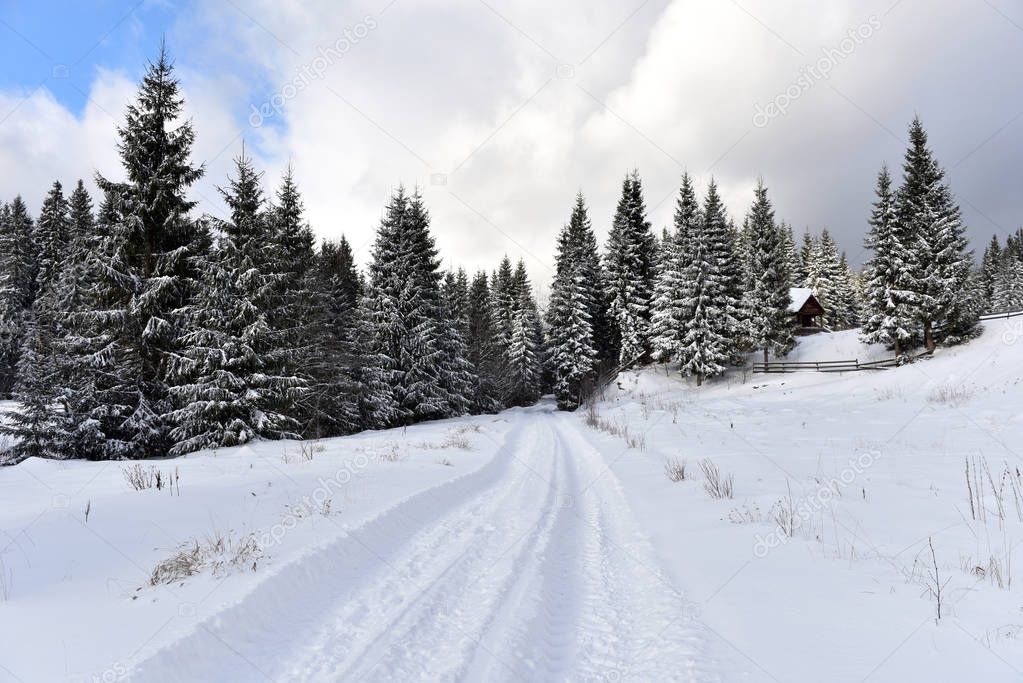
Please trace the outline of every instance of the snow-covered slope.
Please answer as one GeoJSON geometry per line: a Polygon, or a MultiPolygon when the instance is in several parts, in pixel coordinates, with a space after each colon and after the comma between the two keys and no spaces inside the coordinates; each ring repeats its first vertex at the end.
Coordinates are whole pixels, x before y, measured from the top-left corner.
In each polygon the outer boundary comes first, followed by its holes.
{"type": "MultiPolygon", "coordinates": [[[[731,375],[697,389],[661,367],[627,374],[590,410],[560,414],[550,405],[307,444],[271,443],[140,464],[142,477],[160,470],[163,488],[135,491],[124,477],[137,463],[27,461],[0,471],[0,681],[347,680],[1015,681],[1023,679],[1019,586],[1013,567],[1016,544],[1023,540],[1023,462],[1023,322],[997,321],[974,343],[897,370],[843,374],[731,375]],[[711,498],[698,462],[705,458],[735,480],[733,498],[711,498]],[[687,460],[687,480],[670,481],[663,468],[669,459],[687,460]],[[940,585],[943,618],[935,618],[940,585]]],[[[884,354],[843,333],[804,338],[794,354],[801,359],[869,358],[884,354]]]]}
{"type": "MultiPolygon", "coordinates": [[[[500,415],[441,422],[324,441],[306,448],[295,442],[273,442],[140,464],[147,472],[152,466],[176,481],[174,489],[135,491],[122,473],[135,463],[31,460],[0,470],[0,615],[0,681],[121,680],[136,663],[160,647],[192,632],[229,607],[242,603],[263,586],[310,578],[323,561],[323,549],[389,508],[423,491],[472,474],[488,463],[520,419],[519,410],[500,415]],[[156,565],[199,542],[204,565],[198,574],[152,587],[149,580],[156,565]]],[[[252,610],[249,626],[272,629],[273,611],[252,610]]],[[[227,661],[233,657],[228,649],[221,650],[227,661]]]]}
{"type": "MultiPolygon", "coordinates": [[[[590,432],[676,583],[685,587],[711,633],[726,679],[768,681],[1023,681],[1023,614],[1021,608],[1018,544],[1023,541],[1023,497],[1019,495],[1023,448],[1023,322],[990,321],[983,336],[965,347],[939,350],[933,359],[882,372],[731,376],[698,390],[659,368],[624,377],[598,408],[600,420],[630,434],[633,449],[618,435],[590,432]],[[697,461],[706,458],[734,477],[734,499],[710,499],[697,461]],[[673,483],[664,474],[664,462],[671,457],[688,460],[688,481],[673,483]],[[942,586],[942,620],[936,621],[935,560],[938,585],[942,586]],[[966,479],[967,462],[981,470],[972,478],[974,512],[966,479]],[[792,535],[779,531],[777,520],[797,520],[792,535]]],[[[853,332],[804,338],[793,356],[802,360],[874,357],[878,350],[861,348],[853,332]]]]}

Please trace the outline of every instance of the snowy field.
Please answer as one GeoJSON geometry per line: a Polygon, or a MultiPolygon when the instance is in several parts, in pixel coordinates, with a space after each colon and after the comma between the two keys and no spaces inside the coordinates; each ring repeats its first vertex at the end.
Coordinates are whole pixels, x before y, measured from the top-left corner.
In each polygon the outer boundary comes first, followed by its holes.
{"type": "MultiPolygon", "coordinates": [[[[597,410],[606,434],[594,438],[673,580],[685,589],[712,638],[711,645],[726,680],[794,681],[1023,681],[1023,603],[1020,599],[1019,545],[1023,540],[1023,498],[1020,494],[1023,446],[1023,322],[1018,319],[987,322],[984,337],[963,348],[939,350],[933,359],[893,370],[835,375],[813,373],[725,378],[701,390],[681,388],[679,379],[649,370],[623,378],[597,410]],[[711,499],[698,463],[706,457],[734,481],[734,498],[711,499]],[[671,459],[687,460],[686,480],[676,483],[665,477],[664,464],[671,459]],[[936,587],[941,586],[942,620],[936,621],[936,587]]],[[[854,332],[803,338],[794,360],[875,359],[879,350],[860,347],[854,332]]]]}
{"type": "MultiPolygon", "coordinates": [[[[146,474],[154,466],[175,486],[135,491],[124,474],[131,463],[98,463],[31,460],[0,470],[0,568],[0,681],[126,681],[131,668],[161,647],[209,625],[210,619],[233,605],[247,626],[275,633],[277,601],[289,599],[308,585],[319,585],[325,592],[307,599],[323,601],[335,587],[310,583],[334,568],[343,572],[342,561],[330,562],[323,551],[382,513],[387,508],[418,493],[480,469],[496,451],[518,418],[514,413],[438,423],[314,443],[273,442],[140,464],[146,474]],[[150,584],[156,566],[181,552],[190,557],[197,541],[200,548],[196,574],[150,584]]],[[[209,655],[235,667],[234,681],[260,678],[204,629],[200,631],[213,650],[209,655]]],[[[139,680],[171,680],[178,677],[168,670],[139,680]]],[[[296,624],[279,624],[282,639],[296,624]]]]}
{"type": "MultiPolygon", "coordinates": [[[[697,389],[660,367],[626,375],[590,410],[558,414],[547,401],[534,408],[304,444],[276,442],[144,463],[28,461],[0,472],[0,681],[510,680],[659,681],[1017,681],[1023,679],[1023,623],[1014,548],[1022,541],[1023,322],[991,321],[982,339],[908,367],[872,373],[747,376],[737,373],[697,389]],[[731,498],[710,496],[703,458],[735,481],[731,498]],[[665,464],[686,461],[684,480],[668,479],[665,464]]],[[[862,347],[851,332],[805,338],[793,356],[800,360],[874,359],[884,351],[862,347]]]]}

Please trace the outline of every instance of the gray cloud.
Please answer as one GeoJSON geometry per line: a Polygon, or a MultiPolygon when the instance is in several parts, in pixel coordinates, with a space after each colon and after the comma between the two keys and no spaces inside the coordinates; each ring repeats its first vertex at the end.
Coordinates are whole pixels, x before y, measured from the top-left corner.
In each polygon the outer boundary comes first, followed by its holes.
{"type": "MultiPolygon", "coordinates": [[[[212,184],[221,183],[244,138],[257,144],[270,181],[291,161],[304,192],[311,221],[323,237],[346,233],[357,247],[370,241],[387,195],[398,182],[423,185],[442,252],[451,264],[492,267],[503,252],[524,257],[539,282],[548,280],[554,240],[578,188],[587,194],[595,227],[606,233],[623,173],[637,165],[644,179],[653,222],[659,228],[669,223],[679,174],[688,169],[702,184],[715,175],[733,216],[742,218],[757,176],[765,177],[780,216],[800,230],[829,227],[857,263],[876,172],[884,161],[898,171],[908,122],[919,112],[961,201],[975,247],[1020,225],[1018,153],[1023,133],[1020,63],[1023,59],[1023,12],[1006,0],[973,3],[909,0],[776,3],[768,0],[693,0],[518,2],[431,0],[362,0],[305,4],[238,0],[230,3],[203,3],[171,36],[201,137],[197,158],[212,158],[209,180],[197,190],[218,211],[212,184]],[[271,123],[254,129],[248,122],[264,101],[246,101],[245,75],[205,69],[227,57],[256,64],[277,98],[271,123]],[[785,113],[764,120],[755,116],[771,103],[785,103],[785,113]],[[826,77],[806,71],[828,63],[826,77]],[[369,18],[374,27],[355,32],[369,18]],[[188,27],[206,26],[199,36],[188,27]]],[[[13,154],[33,172],[0,180],[0,192],[9,195],[13,187],[42,196],[49,177],[62,174],[52,156],[22,144],[12,152],[12,127],[0,125],[0,163],[10,169],[13,154]]],[[[97,149],[80,150],[82,164],[97,149]]]]}

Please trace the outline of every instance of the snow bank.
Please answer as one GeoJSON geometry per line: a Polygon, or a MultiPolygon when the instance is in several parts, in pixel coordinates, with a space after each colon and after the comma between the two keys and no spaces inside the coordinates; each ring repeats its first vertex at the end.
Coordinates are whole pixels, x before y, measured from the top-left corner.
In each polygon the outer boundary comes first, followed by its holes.
{"type": "MultiPolygon", "coordinates": [[[[1023,541],[1023,515],[1011,487],[1019,486],[1023,437],[1023,322],[992,321],[981,338],[965,346],[939,350],[933,358],[887,371],[825,375],[814,373],[723,378],[699,389],[658,367],[625,377],[598,408],[602,420],[626,430],[642,447],[629,448],[620,437],[591,430],[588,437],[601,451],[676,582],[687,590],[713,634],[726,680],[773,681],[1023,681],[1023,661],[1018,544],[1023,541]],[[735,479],[734,500],[713,500],[705,493],[698,461],[706,457],[735,479]],[[688,460],[688,481],[674,483],[663,474],[668,458],[688,460]],[[977,465],[972,513],[965,472],[977,465]],[[934,572],[942,588],[943,618],[937,621],[934,572]],[[790,534],[780,530],[779,520],[794,528],[790,534]],[[991,486],[1003,492],[1001,505],[991,486]]],[[[851,332],[801,338],[796,359],[872,357],[876,349],[863,348],[851,332]]]]}
{"type": "Polygon", "coordinates": [[[229,609],[257,590],[286,599],[316,578],[316,568],[329,561],[328,548],[351,530],[420,492],[471,474],[490,461],[517,417],[515,410],[505,414],[439,422],[322,441],[310,448],[294,442],[267,442],[169,460],[138,463],[146,470],[154,466],[181,487],[134,491],[126,481],[122,470],[136,463],[29,460],[0,470],[0,587],[0,680],[121,680],[139,660],[192,633],[212,619],[234,618],[260,629],[273,619],[272,612],[239,614],[229,609]],[[167,584],[149,585],[153,568],[185,546],[214,547],[221,538],[225,545],[199,573],[167,584]],[[237,549],[247,539],[255,540],[259,549],[235,562],[229,542],[237,549]]]}

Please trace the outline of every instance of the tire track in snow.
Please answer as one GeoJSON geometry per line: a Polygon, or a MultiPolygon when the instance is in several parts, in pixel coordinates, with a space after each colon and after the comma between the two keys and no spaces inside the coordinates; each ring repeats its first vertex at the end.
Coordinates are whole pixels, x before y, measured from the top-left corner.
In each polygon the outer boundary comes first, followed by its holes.
{"type": "Polygon", "coordinates": [[[240,601],[199,622],[191,631],[154,651],[146,652],[131,665],[127,680],[154,681],[205,680],[231,681],[274,680],[287,653],[301,649],[330,617],[335,605],[347,601],[379,573],[394,571],[383,559],[406,547],[410,538],[423,529],[444,533],[436,521],[453,509],[507,486],[507,473],[530,430],[518,429],[524,417],[519,413],[495,455],[479,469],[403,500],[354,528],[335,541],[279,568],[240,601]]]}
{"type": "MultiPolygon", "coordinates": [[[[704,634],[688,612],[685,600],[662,574],[651,544],[640,534],[614,474],[603,472],[603,459],[566,416],[535,408],[524,413],[493,460],[478,471],[405,500],[326,549],[267,580],[278,587],[254,594],[204,627],[274,681],[477,681],[717,681],[713,664],[703,657],[704,634]]],[[[142,667],[144,680],[253,680],[253,674],[218,646],[205,645],[201,632],[168,649],[142,667]]]]}
{"type": "Polygon", "coordinates": [[[599,672],[596,680],[617,681],[671,681],[694,682],[719,681],[715,664],[705,654],[708,637],[694,616],[694,610],[663,572],[652,545],[640,531],[618,481],[610,471],[606,471],[602,455],[580,434],[571,417],[560,416],[558,434],[575,467],[577,481],[587,483],[581,493],[580,520],[595,540],[599,560],[590,565],[600,568],[599,576],[592,578],[595,587],[590,595],[602,597],[597,607],[604,628],[593,628],[586,648],[589,666],[599,672]]]}
{"type": "MultiPolygon", "coordinates": [[[[523,629],[505,635],[518,657],[517,675],[525,680],[620,681],[718,681],[713,664],[703,657],[705,637],[693,620],[686,602],[661,571],[651,546],[639,533],[617,482],[610,477],[602,485],[586,486],[604,466],[601,457],[577,431],[566,416],[555,414],[550,419],[554,455],[565,470],[560,496],[571,497],[574,505],[560,509],[543,563],[534,580],[533,600],[539,607],[523,629]]],[[[478,680],[502,680],[501,671],[492,671],[478,680]]]]}
{"type": "Polygon", "coordinates": [[[530,448],[518,449],[509,480],[497,496],[487,493],[439,521],[443,533],[426,532],[411,542],[417,548],[394,564],[396,571],[357,599],[359,605],[365,604],[369,625],[349,605],[337,616],[336,627],[304,656],[309,663],[290,669],[282,680],[414,680],[435,681],[460,680],[468,664],[481,651],[506,667],[503,656],[481,644],[479,635],[509,596],[535,546],[544,541],[545,519],[556,504],[552,488],[545,484],[552,475],[554,460],[541,464],[535,428],[528,426],[530,448]],[[371,608],[395,593],[401,596],[393,610],[382,612],[371,608]],[[445,561],[437,562],[434,550],[445,545],[452,551],[445,561]],[[359,635],[370,635],[351,648],[339,647],[348,640],[357,640],[359,635]]]}

